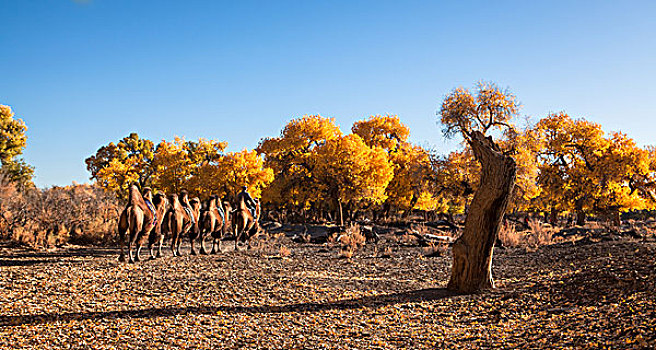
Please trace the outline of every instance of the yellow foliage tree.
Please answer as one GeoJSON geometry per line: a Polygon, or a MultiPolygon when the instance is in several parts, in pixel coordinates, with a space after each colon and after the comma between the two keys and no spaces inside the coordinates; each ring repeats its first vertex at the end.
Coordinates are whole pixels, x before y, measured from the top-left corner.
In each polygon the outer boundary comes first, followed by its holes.
{"type": "Polygon", "coordinates": [[[619,211],[654,209],[653,204],[648,197],[643,196],[636,183],[635,179],[649,177],[650,173],[650,163],[649,152],[637,146],[634,140],[630,138],[625,134],[618,132],[614,132],[608,137],[607,148],[602,152],[594,175],[600,185],[592,196],[594,201],[593,207],[595,211],[613,215],[614,222],[619,225],[619,211]]]}
{"type": "Polygon", "coordinates": [[[583,119],[573,119],[563,112],[550,115],[538,122],[535,129],[542,139],[543,146],[538,156],[540,173],[538,179],[543,191],[539,198],[551,208],[553,221],[558,212],[564,210],[574,210],[577,214],[577,225],[585,224],[585,213],[590,210],[606,215],[612,215],[615,222],[619,224],[619,212],[629,210],[651,208],[651,198],[644,196],[645,192],[640,185],[650,183],[642,180],[649,178],[651,161],[649,151],[639,148],[632,139],[621,133],[616,133],[606,136],[600,125],[583,119]]]}
{"type": "Polygon", "coordinates": [[[153,182],[154,187],[167,193],[178,193],[184,188],[192,173],[193,167],[192,161],[187,151],[185,140],[176,136],[173,142],[162,141],[158,144],[153,161],[153,166],[156,172],[156,176],[153,182]]]}
{"type": "Polygon", "coordinates": [[[437,200],[432,194],[429,183],[432,178],[433,173],[429,154],[422,147],[409,145],[411,144],[407,143],[399,146],[396,150],[389,153],[389,158],[393,166],[394,172],[394,177],[386,189],[386,193],[390,204],[404,210],[410,210],[414,209],[425,210],[430,210],[437,206],[437,200]]]}
{"type": "Polygon", "coordinates": [[[400,120],[398,116],[394,115],[374,115],[365,120],[355,122],[352,128],[352,133],[359,135],[368,146],[373,147],[381,147],[389,152],[394,150],[401,145],[407,143],[409,135],[409,129],[400,120]]]}
{"type": "Polygon", "coordinates": [[[154,170],[152,163],[154,155],[154,145],[152,141],[140,138],[137,133],[132,133],[115,144],[111,143],[98,149],[95,155],[88,157],[85,161],[88,170],[91,174],[91,178],[96,180],[99,185],[107,191],[114,192],[119,198],[125,198],[128,186],[133,182],[137,182],[141,186],[149,186],[152,182],[154,170]]]}
{"type": "Polygon", "coordinates": [[[323,117],[319,115],[305,116],[291,120],[282,131],[279,137],[263,139],[257,147],[257,152],[265,156],[265,166],[270,167],[277,176],[263,194],[263,201],[277,207],[298,210],[308,209],[312,202],[319,200],[318,194],[312,174],[314,165],[312,159],[315,154],[315,149],[329,141],[339,137],[343,134],[335,124],[333,119],[323,117]]]}
{"type": "Polygon", "coordinates": [[[100,168],[96,174],[97,179],[101,179],[96,182],[102,186],[107,191],[118,193],[126,193],[120,190],[123,189],[129,184],[138,182],[139,178],[139,174],[134,171],[136,160],[129,158],[122,162],[117,158],[112,158],[105,167],[100,168]]]}
{"type": "Polygon", "coordinates": [[[539,172],[537,157],[538,153],[542,148],[542,143],[539,135],[531,125],[528,125],[521,129],[513,128],[507,129],[504,134],[504,138],[498,142],[500,147],[506,153],[512,155],[516,162],[517,166],[516,181],[512,198],[509,204],[508,210],[513,212],[520,211],[534,210],[534,200],[541,194],[541,187],[537,184],[537,179],[539,172]]]}
{"type": "Polygon", "coordinates": [[[431,191],[434,195],[436,199],[436,211],[450,216],[456,214],[463,214],[467,204],[478,187],[478,181],[480,177],[480,165],[475,159],[470,148],[465,148],[464,150],[452,152],[445,157],[441,156],[434,156],[432,160],[434,179],[432,183],[433,188],[431,191]]]}
{"type": "Polygon", "coordinates": [[[201,138],[197,141],[188,141],[184,144],[184,148],[188,155],[191,163],[197,168],[207,164],[215,164],[222,156],[223,152],[227,146],[227,142],[222,142],[215,140],[209,140],[201,138]]]}
{"type": "Polygon", "coordinates": [[[452,273],[447,288],[461,292],[471,292],[494,286],[491,273],[493,248],[503,221],[503,216],[514,191],[517,168],[515,160],[500,148],[488,133],[494,131],[505,132],[515,132],[511,121],[518,114],[519,106],[514,95],[490,83],[480,82],[474,94],[463,88],[457,88],[445,97],[438,114],[443,125],[443,133],[447,138],[459,133],[471,149],[475,158],[481,165],[479,185],[470,204],[463,233],[452,246],[453,258],[452,273]]]}
{"type": "Polygon", "coordinates": [[[263,191],[274,179],[274,173],[272,169],[264,166],[264,161],[255,150],[249,151],[244,149],[240,152],[231,152],[220,158],[216,166],[215,180],[210,182],[216,190],[216,194],[223,196],[227,196],[230,200],[234,201],[236,194],[241,190],[241,186],[248,186],[250,194],[255,197],[260,197],[263,191]]]}
{"type": "Polygon", "coordinates": [[[24,122],[20,119],[14,119],[14,114],[11,107],[0,104],[0,162],[2,166],[0,170],[4,176],[7,176],[13,182],[23,186],[33,186],[31,180],[35,169],[27,164],[21,159],[16,158],[21,155],[26,145],[27,138],[25,133],[27,129],[24,122]]]}
{"type": "Polygon", "coordinates": [[[372,148],[366,145],[359,135],[351,134],[330,140],[316,149],[316,157],[314,157],[314,169],[312,176],[317,180],[316,184],[326,198],[330,198],[336,207],[340,222],[343,226],[343,214],[342,207],[344,203],[357,204],[363,202],[380,203],[386,199],[385,191],[394,174],[386,153],[382,148],[376,147],[372,148]]]}
{"type": "Polygon", "coordinates": [[[393,165],[394,175],[386,190],[387,204],[407,211],[412,209],[429,210],[437,206],[437,202],[428,189],[432,172],[429,154],[421,147],[412,145],[408,142],[409,130],[396,115],[374,115],[365,120],[355,122],[351,131],[361,137],[369,147],[379,147],[385,150],[388,154],[389,159],[393,165]]]}
{"type": "Polygon", "coordinates": [[[213,176],[216,172],[216,166],[223,157],[223,152],[227,146],[227,142],[221,142],[214,140],[207,140],[202,138],[197,141],[189,141],[185,142],[183,148],[188,159],[190,169],[188,178],[184,183],[184,188],[193,195],[198,196],[203,200],[214,194],[218,194],[213,176]]]}

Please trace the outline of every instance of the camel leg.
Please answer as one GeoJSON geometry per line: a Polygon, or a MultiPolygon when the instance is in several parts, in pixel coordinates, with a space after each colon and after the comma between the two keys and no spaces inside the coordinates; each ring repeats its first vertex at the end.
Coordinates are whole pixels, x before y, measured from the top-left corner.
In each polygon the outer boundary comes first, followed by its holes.
{"type": "Polygon", "coordinates": [[[196,239],[195,234],[190,232],[189,235],[189,237],[191,245],[191,255],[197,255],[197,253],[195,249],[195,243],[196,239]]]}
{"type": "Polygon", "coordinates": [[[221,253],[221,240],[220,236],[219,238],[214,237],[212,243],[212,249],[211,254],[214,254],[221,253]]]}
{"type": "Polygon", "coordinates": [[[121,214],[119,218],[118,227],[119,243],[120,249],[119,262],[125,262],[126,259],[125,254],[125,247],[127,243],[126,238],[126,234],[129,230],[129,226],[128,211],[124,210],[121,214]]]}
{"type": "Polygon", "coordinates": [[[157,238],[157,236],[152,234],[150,236],[149,234],[148,244],[148,248],[150,259],[150,260],[154,260],[156,258],[154,254],[153,248],[154,248],[155,241],[157,238]]]}
{"type": "Polygon", "coordinates": [[[120,232],[119,230],[119,238],[120,252],[119,259],[118,257],[119,262],[125,262],[126,258],[125,257],[125,251],[124,251],[126,243],[128,243],[126,241],[125,232],[120,232]]]}
{"type": "Polygon", "coordinates": [[[142,247],[142,244],[138,243],[136,245],[136,252],[135,261],[137,262],[141,261],[140,256],[141,251],[142,247]]]}
{"type": "Polygon", "coordinates": [[[177,233],[173,233],[171,241],[171,250],[174,257],[177,256],[178,256],[178,252],[176,251],[177,245],[177,238],[178,234],[177,233]]]}
{"type": "Polygon", "coordinates": [[[159,243],[158,247],[157,256],[155,257],[159,258],[162,257],[162,249],[164,238],[164,234],[161,234],[159,239],[159,243]]]}
{"type": "Polygon", "coordinates": [[[206,235],[201,234],[200,237],[200,250],[201,254],[206,255],[208,254],[208,250],[206,249],[205,242],[206,235]]]}
{"type": "Polygon", "coordinates": [[[181,242],[182,240],[181,235],[178,235],[176,243],[176,248],[177,256],[182,256],[181,252],[180,251],[181,242]]]}
{"type": "Polygon", "coordinates": [[[132,234],[129,235],[132,237],[129,237],[128,242],[127,248],[128,254],[128,262],[130,263],[135,263],[132,250],[132,247],[134,239],[134,235],[132,234]]]}

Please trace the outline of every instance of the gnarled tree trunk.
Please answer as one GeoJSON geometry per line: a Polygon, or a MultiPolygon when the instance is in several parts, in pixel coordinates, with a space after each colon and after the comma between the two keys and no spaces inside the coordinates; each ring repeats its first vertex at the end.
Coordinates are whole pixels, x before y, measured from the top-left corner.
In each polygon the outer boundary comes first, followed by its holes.
{"type": "Polygon", "coordinates": [[[469,142],[476,158],[482,167],[480,184],[471,203],[465,224],[464,233],[453,245],[453,264],[451,277],[447,289],[465,293],[470,293],[480,290],[494,287],[491,271],[493,248],[499,232],[505,212],[515,184],[516,172],[516,164],[513,158],[502,153],[495,143],[478,131],[473,131],[469,142]]]}

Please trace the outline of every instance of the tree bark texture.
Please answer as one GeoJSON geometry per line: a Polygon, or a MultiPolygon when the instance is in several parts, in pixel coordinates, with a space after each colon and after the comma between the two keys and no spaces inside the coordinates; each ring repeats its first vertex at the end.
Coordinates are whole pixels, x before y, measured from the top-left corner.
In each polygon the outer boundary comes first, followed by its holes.
{"type": "Polygon", "coordinates": [[[480,184],[471,203],[466,220],[463,235],[453,244],[453,264],[451,276],[447,289],[463,293],[472,293],[483,289],[494,288],[494,284],[491,271],[493,248],[499,232],[507,206],[515,184],[517,166],[513,158],[502,153],[498,146],[490,138],[486,138],[482,133],[474,131],[469,142],[476,158],[482,167],[480,184]]]}

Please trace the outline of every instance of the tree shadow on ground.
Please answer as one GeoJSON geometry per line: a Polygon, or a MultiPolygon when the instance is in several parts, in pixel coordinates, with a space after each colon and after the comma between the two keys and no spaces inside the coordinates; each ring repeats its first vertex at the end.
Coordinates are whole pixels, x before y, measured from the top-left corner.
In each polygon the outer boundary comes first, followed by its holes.
{"type": "Polygon", "coordinates": [[[8,258],[12,259],[31,258],[58,258],[81,257],[95,257],[113,255],[119,256],[119,248],[82,247],[84,248],[71,248],[59,250],[52,252],[26,251],[16,252],[9,255],[8,258]]]}
{"type": "Polygon", "coordinates": [[[44,264],[57,263],[62,260],[58,258],[53,259],[0,259],[0,267],[8,267],[29,266],[44,264]]]}
{"type": "Polygon", "coordinates": [[[151,308],[134,310],[99,312],[77,312],[57,314],[46,314],[11,316],[0,316],[0,328],[16,326],[43,324],[83,320],[122,319],[130,319],[168,317],[182,315],[213,315],[219,312],[238,314],[270,314],[294,312],[303,313],[319,312],[324,311],[357,309],[365,307],[381,307],[389,305],[438,300],[460,295],[445,289],[423,289],[414,291],[375,296],[369,296],[361,298],[322,303],[300,303],[284,305],[242,306],[207,306],[160,308],[151,308]]]}

